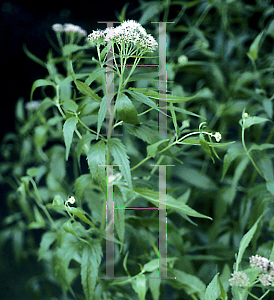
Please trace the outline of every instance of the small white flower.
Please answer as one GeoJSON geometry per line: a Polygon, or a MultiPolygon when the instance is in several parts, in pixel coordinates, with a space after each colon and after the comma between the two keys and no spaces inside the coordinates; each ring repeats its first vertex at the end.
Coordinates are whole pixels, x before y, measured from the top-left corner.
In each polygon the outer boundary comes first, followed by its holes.
{"type": "Polygon", "coordinates": [[[67,201],[68,203],[73,204],[74,204],[76,200],[75,199],[72,195],[67,201]]]}
{"type": "Polygon", "coordinates": [[[178,57],[178,64],[181,66],[183,66],[187,64],[188,63],[188,59],[187,56],[183,55],[182,55],[178,57]]]}
{"type": "Polygon", "coordinates": [[[53,25],[52,28],[55,32],[63,32],[63,25],[58,23],[57,23],[53,25]]]}
{"type": "Polygon", "coordinates": [[[220,133],[218,132],[217,132],[213,135],[217,142],[219,142],[220,141],[222,137],[220,133]]]}
{"type": "Polygon", "coordinates": [[[274,278],[269,274],[261,274],[259,277],[259,279],[261,282],[263,286],[268,286],[272,285],[272,283],[274,278]]]}
{"type": "Polygon", "coordinates": [[[28,111],[32,111],[36,110],[41,106],[39,105],[43,102],[39,100],[37,101],[33,100],[33,101],[25,103],[25,107],[28,111]]]}

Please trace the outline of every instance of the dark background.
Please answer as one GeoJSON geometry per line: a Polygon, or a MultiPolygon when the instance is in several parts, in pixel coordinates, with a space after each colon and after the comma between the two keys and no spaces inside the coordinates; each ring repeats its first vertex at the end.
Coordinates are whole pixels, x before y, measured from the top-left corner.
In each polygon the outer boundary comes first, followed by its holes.
{"type": "MultiPolygon", "coordinates": [[[[117,21],[115,13],[119,13],[127,1],[66,1],[50,0],[44,1],[22,0],[0,1],[0,60],[1,70],[0,85],[1,89],[0,98],[1,103],[0,132],[0,144],[5,133],[10,132],[15,132],[15,116],[14,112],[16,103],[20,97],[24,98],[25,102],[29,101],[30,93],[33,82],[38,79],[44,78],[47,74],[47,70],[37,64],[27,57],[23,50],[23,44],[26,45],[29,51],[44,61],[51,46],[47,38],[46,34],[50,35],[54,40],[55,35],[51,28],[54,23],[70,23],[81,26],[88,34],[98,27],[101,28],[102,24],[98,25],[97,21],[117,21]]],[[[19,263],[14,262],[12,246],[8,242],[0,252],[0,298],[4,300],[19,300],[32,299],[26,292],[28,284],[28,279],[34,276],[38,276],[42,273],[35,259],[29,258],[19,263]]],[[[2,219],[6,212],[5,198],[6,186],[0,185],[0,227],[2,227],[2,219]]],[[[137,14],[129,14],[138,7],[139,3],[138,0],[130,1],[127,11],[127,18],[131,19],[137,14]]]]}
{"type": "MultiPolygon", "coordinates": [[[[29,59],[25,54],[23,50],[23,43],[27,46],[28,50],[44,61],[48,52],[51,47],[46,35],[47,33],[54,39],[54,35],[51,26],[55,23],[70,23],[81,26],[88,34],[99,27],[97,21],[117,21],[115,13],[119,13],[127,1],[65,1],[51,0],[40,2],[31,0],[6,0],[0,1],[0,41],[1,89],[0,99],[1,103],[0,134],[0,143],[5,132],[14,131],[14,107],[19,97],[23,97],[25,101],[29,101],[30,91],[33,83],[36,79],[40,79],[47,75],[46,69],[29,59]]],[[[131,12],[137,8],[139,4],[138,0],[133,0],[127,8],[127,18],[131,18],[131,12]]]]}

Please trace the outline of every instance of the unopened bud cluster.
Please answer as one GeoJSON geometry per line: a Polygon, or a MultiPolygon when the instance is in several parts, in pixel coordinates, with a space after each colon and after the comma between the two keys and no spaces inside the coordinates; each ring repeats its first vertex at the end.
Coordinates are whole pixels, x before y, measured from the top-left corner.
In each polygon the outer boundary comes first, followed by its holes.
{"type": "Polygon", "coordinates": [[[146,30],[137,22],[133,20],[123,21],[120,26],[114,27],[109,27],[104,30],[97,30],[88,35],[88,39],[92,42],[99,44],[104,44],[110,41],[112,41],[120,46],[124,44],[129,43],[141,49],[146,51],[151,52],[155,51],[158,46],[157,42],[152,35],[146,33],[146,30]]]}

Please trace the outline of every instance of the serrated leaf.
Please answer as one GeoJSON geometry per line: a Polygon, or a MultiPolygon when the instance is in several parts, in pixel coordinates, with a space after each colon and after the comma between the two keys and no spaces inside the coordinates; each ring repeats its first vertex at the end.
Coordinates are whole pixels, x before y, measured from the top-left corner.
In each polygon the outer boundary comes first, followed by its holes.
{"type": "MultiPolygon", "coordinates": [[[[122,242],[120,243],[124,243],[125,227],[125,207],[124,200],[122,194],[120,190],[117,186],[114,186],[114,207],[116,208],[114,211],[114,220],[115,220],[114,224],[114,228],[115,232],[117,232],[119,239],[122,242]],[[116,209],[119,208],[121,209],[116,209]]],[[[122,251],[122,247],[121,246],[120,251],[122,251]]]]}
{"type": "MultiPolygon", "coordinates": [[[[199,213],[184,203],[178,201],[169,195],[167,195],[166,198],[166,205],[168,209],[170,208],[181,211],[187,215],[195,217],[212,219],[209,217],[199,213]]],[[[144,188],[134,187],[133,190],[137,193],[145,198],[158,207],[159,205],[159,192],[154,191],[150,189],[144,188]]],[[[165,202],[160,202],[163,203],[165,202]]]]}
{"type": "Polygon", "coordinates": [[[106,149],[105,142],[102,140],[90,147],[90,149],[87,155],[88,164],[89,166],[90,172],[92,176],[99,184],[103,191],[105,191],[106,187],[106,174],[105,167],[99,165],[105,165],[106,163],[106,149]]]}
{"type": "Polygon", "coordinates": [[[132,182],[130,169],[129,158],[127,154],[126,148],[125,146],[119,139],[115,138],[112,138],[108,140],[108,146],[110,150],[110,152],[114,159],[116,164],[122,165],[119,168],[129,187],[132,191],[132,182]]]}
{"type": "Polygon", "coordinates": [[[158,111],[158,108],[156,104],[147,96],[141,93],[142,92],[137,92],[134,88],[130,88],[130,89],[126,91],[136,100],[145,104],[158,111]]]}
{"type": "Polygon", "coordinates": [[[76,126],[78,122],[78,118],[76,117],[72,117],[68,119],[67,119],[64,124],[63,127],[63,132],[66,149],[66,160],[68,160],[68,158],[72,141],[74,131],[75,131],[76,126]]]}
{"type": "Polygon", "coordinates": [[[130,99],[123,93],[119,93],[117,97],[116,104],[116,106],[119,118],[123,121],[129,124],[134,124],[132,125],[140,124],[137,111],[135,107],[132,103],[130,99]]]}
{"type": "Polygon", "coordinates": [[[102,252],[101,246],[100,246],[98,241],[94,240],[92,244],[84,244],[82,255],[81,264],[81,281],[86,300],[93,300],[94,293],[98,271],[99,265],[101,260],[102,252]]]}

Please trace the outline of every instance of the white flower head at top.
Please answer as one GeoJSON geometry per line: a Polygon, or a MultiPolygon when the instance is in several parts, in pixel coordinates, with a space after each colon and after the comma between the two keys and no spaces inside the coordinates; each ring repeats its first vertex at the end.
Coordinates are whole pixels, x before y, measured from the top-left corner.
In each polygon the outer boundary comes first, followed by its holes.
{"type": "Polygon", "coordinates": [[[100,30],[94,31],[88,35],[88,39],[92,42],[94,42],[97,44],[103,44],[107,42],[112,41],[120,46],[124,44],[132,44],[144,52],[153,52],[157,48],[158,44],[152,35],[146,33],[146,30],[142,26],[142,25],[137,22],[133,20],[123,21],[120,26],[114,27],[107,27],[104,31],[100,30]]]}

